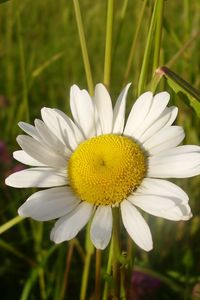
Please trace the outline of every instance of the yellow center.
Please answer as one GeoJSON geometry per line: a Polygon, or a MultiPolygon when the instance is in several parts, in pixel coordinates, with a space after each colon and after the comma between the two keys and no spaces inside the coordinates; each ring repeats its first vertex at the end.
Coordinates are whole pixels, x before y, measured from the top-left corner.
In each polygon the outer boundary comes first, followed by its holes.
{"type": "Polygon", "coordinates": [[[127,137],[112,134],[108,134],[92,138],[80,144],[70,158],[68,166],[68,172],[70,184],[75,194],[81,199],[97,205],[117,205],[124,199],[134,190],[138,187],[145,175],[146,171],[146,163],[145,156],[140,146],[131,139],[127,137]]]}

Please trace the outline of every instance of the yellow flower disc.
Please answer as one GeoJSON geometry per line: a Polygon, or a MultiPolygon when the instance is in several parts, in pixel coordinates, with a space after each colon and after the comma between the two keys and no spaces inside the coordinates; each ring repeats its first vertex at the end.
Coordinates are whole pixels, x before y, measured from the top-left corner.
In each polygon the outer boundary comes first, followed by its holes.
{"type": "Polygon", "coordinates": [[[69,159],[68,170],[70,185],[76,195],[82,200],[99,205],[118,205],[123,200],[129,196],[131,192],[138,187],[145,175],[146,171],[146,162],[144,153],[138,144],[130,138],[112,134],[106,134],[89,139],[80,144],[69,159]]]}

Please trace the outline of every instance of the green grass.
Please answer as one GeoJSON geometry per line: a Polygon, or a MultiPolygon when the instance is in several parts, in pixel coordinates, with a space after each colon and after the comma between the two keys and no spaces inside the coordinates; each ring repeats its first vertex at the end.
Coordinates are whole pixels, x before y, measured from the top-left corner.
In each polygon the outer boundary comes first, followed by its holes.
{"type": "MultiPolygon", "coordinates": [[[[20,133],[17,124],[20,120],[33,122],[34,118],[40,118],[40,110],[43,106],[59,108],[69,114],[69,89],[73,82],[83,88],[89,88],[84,66],[74,10],[73,1],[32,0],[13,0],[0,4],[0,92],[2,96],[0,100],[0,140],[5,143],[9,154],[7,161],[0,158],[1,178],[0,224],[2,225],[17,215],[17,209],[33,191],[29,189],[18,190],[4,186],[4,179],[17,163],[11,157],[14,150],[18,149],[15,136],[20,133]]],[[[109,88],[114,102],[125,82],[133,82],[129,98],[129,109],[139,92],[149,89],[155,68],[170,63],[170,69],[198,89],[200,85],[200,66],[199,62],[200,44],[199,26],[200,22],[200,2],[196,0],[164,1],[164,23],[149,35],[149,45],[147,41],[154,1],[114,1],[114,6],[110,80],[104,75],[104,58],[106,33],[107,1],[96,1],[86,0],[80,2],[83,23],[92,76],[94,84],[105,81],[110,83],[109,88]],[[135,44],[127,73],[128,60],[134,38],[135,44]],[[161,44],[157,41],[162,32],[161,44]],[[145,52],[147,52],[147,60],[143,61],[145,52]],[[144,64],[144,74],[140,74],[144,64]]],[[[53,222],[41,223],[27,219],[19,223],[2,234],[0,240],[0,253],[1,299],[11,300],[16,299],[26,300],[51,299],[57,300],[68,299],[79,299],[84,256],[84,230],[73,243],[66,243],[56,246],[48,239],[53,222]],[[71,249],[73,253],[70,268],[68,273],[69,255],[71,249]]],[[[190,202],[194,216],[190,221],[177,223],[146,216],[151,228],[155,249],[148,254],[137,249],[135,266],[144,272],[161,279],[162,285],[151,299],[168,300],[197,300],[192,293],[193,288],[200,280],[200,272],[199,259],[200,255],[199,240],[200,229],[199,204],[199,177],[190,179],[178,180],[178,184],[190,195],[190,202]]],[[[199,119],[193,110],[172,89],[163,77],[159,83],[157,90],[165,89],[171,93],[171,104],[179,105],[179,115],[177,123],[184,127],[186,134],[185,143],[199,144],[199,119]]],[[[91,268],[89,275],[88,292],[86,299],[90,299],[93,291],[95,272],[95,255],[92,255],[91,268]]],[[[105,274],[108,249],[103,254],[102,274],[105,274]]],[[[155,17],[155,23],[161,15],[160,10],[155,17]]],[[[121,238],[125,242],[125,235],[121,238]]]]}

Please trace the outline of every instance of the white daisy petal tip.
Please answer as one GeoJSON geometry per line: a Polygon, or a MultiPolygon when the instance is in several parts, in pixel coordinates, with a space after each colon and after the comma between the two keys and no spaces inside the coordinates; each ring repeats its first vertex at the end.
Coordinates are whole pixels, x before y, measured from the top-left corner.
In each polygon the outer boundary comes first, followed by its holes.
{"type": "Polygon", "coordinates": [[[18,184],[16,180],[15,181],[15,176],[16,174],[21,172],[22,171],[17,171],[19,172],[16,172],[8,176],[5,180],[5,184],[8,186],[17,188],[18,186],[18,184]]]}
{"type": "Polygon", "coordinates": [[[24,211],[23,206],[23,205],[19,207],[17,213],[18,211],[18,215],[22,217],[29,217],[24,211]]]}
{"type": "Polygon", "coordinates": [[[112,214],[112,210],[110,206],[99,206],[96,211],[93,218],[90,230],[90,233],[91,239],[95,247],[102,250],[105,249],[110,241],[112,233],[112,225],[113,221],[112,214]]]}
{"type": "Polygon", "coordinates": [[[23,126],[24,122],[23,121],[19,121],[18,124],[19,127],[21,128],[23,126]]]}
{"type": "Polygon", "coordinates": [[[98,239],[94,237],[91,237],[92,242],[94,245],[96,249],[103,250],[108,246],[110,239],[109,241],[105,243],[102,239],[98,239]]]}
{"type": "Polygon", "coordinates": [[[128,233],[133,240],[139,247],[148,252],[152,250],[153,248],[153,242],[150,230],[145,220],[137,209],[137,208],[128,201],[124,200],[121,204],[121,209],[122,221],[128,233]]]}
{"type": "Polygon", "coordinates": [[[162,91],[164,92],[160,92],[157,94],[158,96],[169,100],[170,98],[170,94],[166,91],[162,91]]]}

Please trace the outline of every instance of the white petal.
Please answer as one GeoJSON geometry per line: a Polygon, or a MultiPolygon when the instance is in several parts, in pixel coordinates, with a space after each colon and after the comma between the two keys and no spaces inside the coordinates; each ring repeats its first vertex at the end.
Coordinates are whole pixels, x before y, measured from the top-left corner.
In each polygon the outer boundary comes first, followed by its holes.
{"type": "Polygon", "coordinates": [[[67,163],[67,158],[65,158],[59,154],[58,154],[52,150],[46,147],[42,144],[31,137],[24,135],[20,135],[16,138],[18,143],[25,152],[35,159],[42,163],[42,164],[57,168],[65,168],[67,163]]]}
{"type": "Polygon", "coordinates": [[[147,251],[150,251],[153,247],[153,245],[151,233],[149,228],[146,222],[142,216],[139,212],[129,201],[125,200],[121,203],[121,208],[122,220],[125,227],[128,233],[136,244],[143,249],[147,251]]]}
{"type": "Polygon", "coordinates": [[[52,149],[56,152],[63,156],[70,155],[70,153],[68,149],[66,147],[54,134],[46,125],[44,122],[38,119],[36,119],[35,122],[35,126],[44,144],[51,148],[52,149]]]}
{"type": "Polygon", "coordinates": [[[143,145],[144,149],[148,151],[149,155],[155,155],[163,151],[165,151],[171,148],[175,147],[181,143],[185,136],[183,128],[179,126],[172,126],[168,127],[164,127],[158,132],[146,141],[143,145]]]}
{"type": "Polygon", "coordinates": [[[59,187],[41,191],[37,192],[30,196],[27,200],[18,210],[19,216],[30,217],[39,221],[45,221],[55,219],[65,215],[73,210],[80,202],[74,195],[71,190],[67,187],[59,187]]]}
{"type": "Polygon", "coordinates": [[[94,136],[95,135],[95,131],[94,120],[95,122],[94,113],[94,105],[90,96],[86,90],[80,90],[77,85],[73,85],[71,88],[70,93],[70,105],[72,114],[74,119],[76,123],[82,130],[86,138],[89,138],[94,136]]]}
{"type": "Polygon", "coordinates": [[[122,91],[117,100],[114,108],[113,117],[113,133],[121,134],[123,132],[124,126],[125,117],[126,101],[128,90],[131,84],[132,83],[130,83],[126,85],[126,86],[122,91]]]}
{"type": "Polygon", "coordinates": [[[152,104],[148,114],[141,124],[141,125],[132,135],[132,137],[138,141],[143,134],[161,115],[165,109],[169,101],[170,97],[170,95],[166,92],[162,92],[157,94],[153,97],[153,99],[152,104]]]}
{"type": "Polygon", "coordinates": [[[178,108],[176,107],[166,107],[161,116],[144,132],[140,138],[140,143],[144,143],[144,142],[155,134],[160,130],[165,127],[170,126],[174,121],[176,117],[178,112],[178,108]]]}
{"type": "Polygon", "coordinates": [[[14,173],[11,175],[7,177],[5,182],[7,185],[19,188],[34,187],[49,187],[66,185],[67,181],[67,177],[65,176],[64,172],[58,171],[53,170],[55,169],[38,167],[39,168],[32,168],[24,170],[14,173]]]}
{"type": "Polygon", "coordinates": [[[112,132],[113,118],[113,112],[111,99],[109,94],[104,85],[99,83],[99,84],[96,85],[95,90],[94,97],[94,101],[97,111],[103,134],[110,133],[112,132]]]}
{"type": "Polygon", "coordinates": [[[102,130],[100,121],[99,116],[97,111],[97,107],[95,105],[95,120],[96,134],[98,136],[103,134],[103,131],[102,130]]]}
{"type": "Polygon", "coordinates": [[[137,99],[132,108],[128,117],[124,131],[124,134],[129,136],[133,136],[136,131],[144,121],[144,120],[149,112],[150,108],[152,104],[153,94],[150,92],[145,92],[137,99]]]}
{"type": "Polygon", "coordinates": [[[155,195],[169,197],[169,198],[172,197],[178,198],[184,203],[188,203],[189,198],[188,197],[188,196],[180,187],[173,183],[169,181],[161,179],[148,178],[144,178],[141,184],[134,194],[133,193],[133,198],[135,194],[138,195],[151,195],[149,194],[155,195]]]}
{"type": "Polygon", "coordinates": [[[90,231],[91,237],[91,239],[96,248],[102,250],[106,248],[111,238],[112,228],[112,210],[110,206],[98,206],[93,219],[92,222],[90,231]]]}
{"type": "Polygon", "coordinates": [[[60,243],[67,240],[73,239],[78,233],[86,224],[90,218],[92,214],[93,210],[93,206],[89,203],[84,201],[79,204],[73,211],[66,215],[60,218],[55,224],[54,228],[52,229],[50,238],[56,243],[60,243]]]}
{"type": "Polygon", "coordinates": [[[170,220],[175,221],[183,220],[185,221],[189,220],[192,216],[191,209],[188,204],[181,204],[183,205],[178,205],[173,207],[173,208],[169,210],[164,212],[162,216],[161,214],[160,217],[170,220]]]}
{"type": "Polygon", "coordinates": [[[82,132],[81,131],[73,121],[63,112],[58,109],[52,109],[57,112],[58,116],[59,114],[71,128],[72,131],[75,137],[77,144],[79,144],[85,140],[85,139],[82,132]]]}
{"type": "Polygon", "coordinates": [[[167,150],[166,152],[161,155],[150,157],[149,158],[147,177],[173,178],[185,178],[195,176],[200,174],[200,147],[187,145],[188,146],[181,146],[171,149],[167,150]]]}
{"type": "Polygon", "coordinates": [[[18,161],[26,165],[33,166],[45,166],[45,165],[33,158],[24,151],[22,150],[17,150],[19,151],[14,151],[13,153],[13,157],[18,161]]]}
{"type": "Polygon", "coordinates": [[[178,108],[175,106],[170,106],[172,107],[167,108],[169,107],[165,108],[171,110],[171,116],[167,123],[166,122],[165,126],[169,126],[172,125],[176,118],[178,113],[178,108]]]}
{"type": "Polygon", "coordinates": [[[77,143],[73,132],[70,126],[63,117],[59,114],[58,114],[56,110],[44,107],[41,111],[42,118],[45,123],[49,129],[53,132],[56,137],[69,148],[73,150],[77,147],[77,143]]]}
{"type": "Polygon", "coordinates": [[[172,196],[169,198],[164,196],[150,195],[133,195],[128,198],[129,201],[133,204],[144,210],[146,212],[152,215],[165,218],[171,220],[177,221],[182,220],[187,220],[191,218],[191,212],[189,207],[188,204],[186,204],[182,203],[182,199],[176,198],[172,196]]]}
{"type": "Polygon", "coordinates": [[[29,135],[33,137],[33,138],[37,140],[41,140],[41,139],[36,129],[33,125],[23,122],[19,122],[18,125],[21,129],[29,135]]]}

